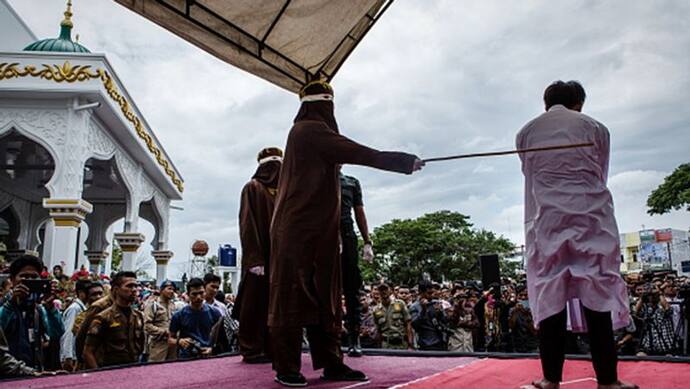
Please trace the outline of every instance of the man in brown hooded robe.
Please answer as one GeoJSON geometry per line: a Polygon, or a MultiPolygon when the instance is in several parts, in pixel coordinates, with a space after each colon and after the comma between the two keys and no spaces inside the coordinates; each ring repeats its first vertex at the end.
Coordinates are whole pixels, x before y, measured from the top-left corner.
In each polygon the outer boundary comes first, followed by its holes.
{"type": "Polygon", "coordinates": [[[243,271],[240,291],[234,307],[233,314],[241,324],[239,330],[239,347],[245,363],[263,363],[270,362],[268,344],[268,336],[267,317],[268,313],[270,240],[269,233],[283,154],[280,148],[265,148],[256,156],[259,165],[251,180],[244,186],[241,196],[239,220],[240,237],[242,248],[242,267],[243,271]]]}
{"type": "Polygon", "coordinates": [[[423,166],[423,162],[414,155],[398,152],[382,152],[361,145],[339,134],[338,127],[334,116],[333,91],[329,84],[322,81],[308,83],[300,92],[301,106],[288,137],[278,188],[278,192],[271,230],[271,256],[269,311],[268,322],[271,339],[273,366],[277,373],[276,381],[287,386],[306,386],[306,379],[300,374],[302,329],[306,326],[314,370],[324,368],[322,379],[344,381],[367,381],[366,374],[351,369],[344,364],[340,344],[342,321],[341,302],[342,282],[339,250],[340,196],[338,164],[358,164],[385,170],[409,174],[423,166]]]}

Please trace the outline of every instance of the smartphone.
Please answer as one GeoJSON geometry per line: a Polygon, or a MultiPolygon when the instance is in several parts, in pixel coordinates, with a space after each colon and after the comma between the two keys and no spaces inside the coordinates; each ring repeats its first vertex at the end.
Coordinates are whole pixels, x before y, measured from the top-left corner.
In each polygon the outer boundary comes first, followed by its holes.
{"type": "Polygon", "coordinates": [[[28,287],[30,293],[35,294],[33,293],[40,294],[49,294],[51,291],[51,285],[49,280],[39,279],[27,279],[23,280],[22,279],[22,283],[28,287]]]}

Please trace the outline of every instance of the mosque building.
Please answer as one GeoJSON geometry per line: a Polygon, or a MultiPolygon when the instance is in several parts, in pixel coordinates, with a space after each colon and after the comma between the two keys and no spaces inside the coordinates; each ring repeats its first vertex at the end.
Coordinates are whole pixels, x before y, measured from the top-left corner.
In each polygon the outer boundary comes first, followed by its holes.
{"type": "Polygon", "coordinates": [[[132,99],[105,54],[92,52],[71,37],[74,24],[71,0],[67,4],[58,37],[38,40],[6,0],[0,0],[0,84],[0,241],[5,247],[7,260],[26,253],[38,254],[49,268],[61,264],[68,275],[83,266],[105,273],[110,273],[112,244],[109,232],[117,221],[124,219],[124,230],[113,235],[123,253],[121,270],[136,270],[136,259],[148,250],[141,245],[146,240],[140,229],[140,218],[149,221],[155,229],[151,254],[157,263],[156,280],[167,279],[167,265],[173,254],[169,249],[169,215],[172,201],[183,199],[184,180],[132,99]]]}

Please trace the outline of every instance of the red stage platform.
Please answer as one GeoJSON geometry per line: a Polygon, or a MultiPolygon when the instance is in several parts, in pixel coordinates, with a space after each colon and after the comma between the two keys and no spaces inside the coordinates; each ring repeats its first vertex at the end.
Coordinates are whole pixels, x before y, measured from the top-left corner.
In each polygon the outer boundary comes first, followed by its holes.
{"type": "MultiPolygon", "coordinates": [[[[465,357],[437,357],[420,354],[403,356],[366,356],[362,358],[348,358],[346,362],[352,367],[364,370],[370,377],[370,382],[336,383],[319,380],[319,373],[311,369],[309,356],[305,354],[303,358],[303,371],[311,388],[329,389],[362,388],[519,388],[540,377],[540,365],[538,359],[504,359],[465,357]]],[[[0,388],[124,388],[128,389],[171,388],[281,388],[273,380],[274,374],[269,365],[249,365],[241,363],[239,355],[212,359],[147,365],[61,376],[0,382],[0,388]]],[[[618,364],[621,379],[638,383],[643,388],[688,388],[690,380],[690,364],[682,363],[643,361],[625,361],[618,364]]],[[[590,362],[585,360],[568,360],[566,364],[562,388],[567,389],[597,388],[590,362]]]]}

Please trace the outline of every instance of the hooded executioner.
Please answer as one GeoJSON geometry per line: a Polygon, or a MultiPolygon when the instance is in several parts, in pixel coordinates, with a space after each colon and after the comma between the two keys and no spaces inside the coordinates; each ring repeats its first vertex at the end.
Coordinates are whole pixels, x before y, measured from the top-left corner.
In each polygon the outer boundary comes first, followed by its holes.
{"type": "Polygon", "coordinates": [[[338,164],[356,164],[407,174],[420,169],[424,163],[414,155],[400,152],[383,152],[366,147],[340,135],[334,115],[333,91],[330,85],[322,81],[315,81],[306,85],[300,93],[301,105],[288,138],[278,188],[278,192],[271,230],[271,255],[269,309],[268,322],[271,339],[273,366],[277,373],[276,381],[288,386],[304,386],[307,382],[300,373],[302,328],[306,326],[314,369],[324,368],[323,379],[334,380],[367,380],[365,375],[344,365],[340,348],[341,313],[341,268],[339,251],[340,196],[338,164]]]}
{"type": "Polygon", "coordinates": [[[269,288],[268,275],[270,252],[270,238],[269,233],[274,207],[283,154],[281,148],[269,147],[260,151],[257,157],[258,167],[252,178],[242,189],[239,219],[240,236],[242,248],[242,267],[243,271],[241,285],[233,314],[242,324],[239,329],[239,347],[244,361],[248,363],[260,363],[269,361],[267,317],[269,288]]]}

